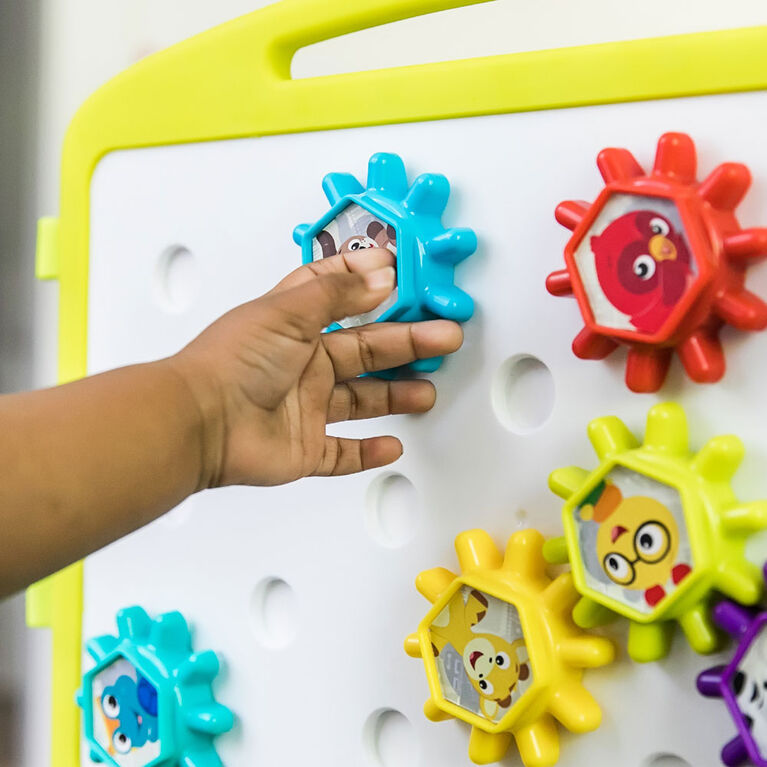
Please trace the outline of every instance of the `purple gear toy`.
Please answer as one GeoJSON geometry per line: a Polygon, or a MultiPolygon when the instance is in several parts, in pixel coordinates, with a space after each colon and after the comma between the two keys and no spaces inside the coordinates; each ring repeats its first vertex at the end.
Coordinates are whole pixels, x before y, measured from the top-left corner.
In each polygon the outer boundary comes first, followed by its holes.
{"type": "MultiPolygon", "coordinates": [[[[733,602],[726,601],[718,604],[714,610],[714,621],[738,642],[734,657],[728,665],[714,667],[700,673],[697,679],[697,688],[703,696],[723,698],[738,730],[738,734],[724,746],[721,752],[722,761],[729,767],[734,767],[749,761],[757,767],[767,767],[767,658],[767,612],[754,614],[733,602]]],[[[767,563],[762,570],[767,581],[767,563]]]]}

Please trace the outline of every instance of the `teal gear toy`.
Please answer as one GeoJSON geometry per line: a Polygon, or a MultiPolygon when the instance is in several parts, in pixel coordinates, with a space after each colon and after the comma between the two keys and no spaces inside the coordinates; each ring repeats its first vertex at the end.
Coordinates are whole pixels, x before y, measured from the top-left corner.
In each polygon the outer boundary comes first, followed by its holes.
{"type": "MultiPolygon", "coordinates": [[[[330,173],[323,178],[322,187],[332,208],[314,224],[301,224],[294,229],[293,240],[301,246],[303,264],[341,253],[374,247],[389,248],[397,257],[397,285],[393,294],[373,312],[330,325],[328,331],[375,322],[416,321],[441,318],[461,322],[468,320],[473,314],[474,304],[470,296],[454,284],[455,265],[472,254],[477,249],[477,237],[473,230],[466,228],[444,228],[441,219],[450,195],[450,184],[443,174],[423,173],[409,186],[403,160],[396,154],[376,153],[369,160],[366,188],[350,173],[330,173]]],[[[413,362],[408,368],[420,372],[432,372],[440,366],[442,357],[413,362]]]]}
{"type": "Polygon", "coordinates": [[[131,607],[119,611],[116,619],[118,636],[106,635],[89,640],[85,647],[95,662],[95,667],[84,674],[82,687],[77,695],[77,703],[83,709],[85,736],[90,746],[92,761],[120,767],[221,767],[222,763],[214,747],[213,738],[230,730],[235,723],[232,712],[214,699],[211,686],[220,669],[219,657],[212,651],[193,652],[191,634],[185,619],[179,612],[169,612],[152,619],[142,607],[131,607]]]}

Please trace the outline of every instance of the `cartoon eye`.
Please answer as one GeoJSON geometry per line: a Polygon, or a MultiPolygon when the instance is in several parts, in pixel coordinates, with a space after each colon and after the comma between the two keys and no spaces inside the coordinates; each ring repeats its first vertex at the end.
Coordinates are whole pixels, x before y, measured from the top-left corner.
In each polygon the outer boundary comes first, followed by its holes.
{"type": "Polygon", "coordinates": [[[622,555],[618,553],[611,553],[606,555],[603,561],[603,566],[605,571],[611,580],[621,585],[628,585],[634,580],[635,574],[633,565],[622,555]]]}
{"type": "Polygon", "coordinates": [[[641,280],[648,280],[652,278],[656,270],[656,262],[650,255],[644,254],[637,257],[633,263],[632,268],[635,275],[641,280]]]}
{"type": "Polygon", "coordinates": [[[644,523],[637,531],[634,540],[635,546],[637,553],[642,560],[651,563],[656,562],[663,558],[667,553],[670,547],[670,537],[668,531],[665,526],[658,522],[652,521],[644,523]]]}
{"type": "Polygon", "coordinates": [[[116,696],[109,694],[111,695],[103,695],[101,703],[103,712],[108,718],[113,719],[118,718],[120,711],[120,706],[116,696]]]}
{"type": "Polygon", "coordinates": [[[354,239],[349,241],[347,245],[347,250],[354,251],[368,247],[363,239],[354,239]]]}
{"type": "Polygon", "coordinates": [[[494,688],[492,684],[488,681],[484,679],[479,681],[478,685],[482,691],[486,695],[490,695],[494,692],[494,688]]]}
{"type": "Polygon", "coordinates": [[[125,733],[118,729],[115,732],[113,736],[113,744],[116,751],[121,754],[126,754],[130,752],[132,747],[132,741],[125,733]]]}
{"type": "Polygon", "coordinates": [[[510,664],[510,660],[508,654],[501,652],[496,655],[495,659],[495,663],[499,668],[503,669],[508,668],[510,664]]]}
{"type": "Polygon", "coordinates": [[[659,235],[666,236],[669,234],[670,228],[667,222],[663,218],[655,217],[650,220],[650,228],[654,235],[659,235]]]}

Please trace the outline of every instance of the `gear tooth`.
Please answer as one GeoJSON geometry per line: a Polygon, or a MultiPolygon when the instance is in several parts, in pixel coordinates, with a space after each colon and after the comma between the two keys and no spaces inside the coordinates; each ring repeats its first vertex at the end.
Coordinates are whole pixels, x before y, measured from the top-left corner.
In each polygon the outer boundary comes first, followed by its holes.
{"type": "Polygon", "coordinates": [[[424,306],[430,312],[439,317],[459,322],[464,322],[472,317],[474,310],[474,303],[472,298],[458,287],[451,285],[444,285],[439,287],[434,287],[426,292],[424,298],[424,306]]]}
{"type": "Polygon", "coordinates": [[[218,657],[215,652],[209,650],[199,653],[193,654],[179,667],[177,675],[179,682],[183,684],[210,684],[218,674],[220,669],[220,662],[218,657]]]}
{"type": "Polygon", "coordinates": [[[683,408],[676,403],[669,402],[656,405],[649,411],[646,428],[644,445],[677,456],[686,456],[689,451],[687,419],[683,408]]]}
{"type": "Polygon", "coordinates": [[[186,621],[180,612],[170,612],[160,615],[153,623],[151,629],[150,642],[158,648],[165,650],[171,650],[176,652],[191,653],[191,635],[186,621]]]}
{"type": "Polygon", "coordinates": [[[231,730],[234,725],[234,717],[230,709],[219,703],[212,702],[203,705],[183,710],[184,722],[189,729],[195,732],[213,736],[222,734],[231,730]]]}
{"type": "Polygon", "coordinates": [[[462,572],[469,572],[482,569],[498,569],[504,562],[501,554],[490,535],[483,530],[475,529],[459,534],[455,541],[455,547],[460,567],[462,572]]]}
{"type": "Polygon", "coordinates": [[[441,216],[447,204],[450,192],[449,180],[440,174],[422,174],[416,179],[404,200],[405,207],[411,212],[437,218],[441,216]]]}
{"type": "Polygon", "coordinates": [[[726,596],[744,605],[752,605],[758,602],[762,594],[763,584],[759,569],[744,559],[739,562],[720,562],[716,575],[716,587],[726,596]]]}
{"type": "Polygon", "coordinates": [[[557,577],[546,587],[542,593],[542,598],[547,607],[555,613],[561,613],[565,614],[570,613],[580,597],[574,586],[571,572],[561,574],[557,577]]]}
{"type": "Polygon", "coordinates": [[[421,572],[416,579],[416,589],[427,599],[433,603],[449,588],[457,576],[448,570],[440,567],[421,572]]]}
{"type": "Polygon", "coordinates": [[[767,256],[767,228],[761,227],[756,227],[738,231],[726,236],[723,241],[723,246],[730,259],[748,262],[748,260],[767,256]]]}
{"type": "Polygon", "coordinates": [[[688,376],[697,383],[715,383],[723,377],[726,365],[718,329],[710,328],[704,328],[696,331],[683,340],[677,348],[677,352],[688,376]]]}
{"type": "Polygon", "coordinates": [[[569,296],[573,294],[572,279],[568,269],[563,269],[552,272],[547,276],[546,283],[546,288],[549,293],[554,296],[569,296]]]}
{"type": "Polygon", "coordinates": [[[491,764],[500,761],[505,755],[511,743],[511,734],[503,732],[501,733],[488,733],[476,727],[472,727],[469,742],[469,757],[476,764],[491,764]]]}
{"type": "Polygon", "coordinates": [[[698,603],[682,614],[678,620],[692,649],[701,654],[710,654],[718,648],[719,640],[714,626],[708,614],[707,606],[703,603],[698,603]]]}
{"type": "Polygon", "coordinates": [[[753,621],[753,617],[747,610],[733,602],[729,601],[719,602],[714,609],[714,620],[722,629],[732,636],[737,639],[741,638],[749,629],[753,621]]]}
{"type": "Polygon", "coordinates": [[[645,175],[644,171],[629,150],[622,148],[608,148],[600,152],[597,159],[597,164],[604,181],[608,184],[617,181],[627,181],[645,175]]]}
{"type": "Polygon", "coordinates": [[[578,627],[585,629],[590,629],[607,624],[615,620],[616,616],[612,611],[600,604],[587,597],[582,597],[575,606],[573,610],[573,620],[578,627]]]}
{"type": "Polygon", "coordinates": [[[403,200],[408,192],[407,176],[404,164],[400,156],[396,154],[380,152],[372,155],[369,161],[367,185],[369,189],[379,192],[394,200],[403,200]]]}
{"type": "Polygon", "coordinates": [[[423,708],[425,717],[433,722],[445,721],[451,718],[451,716],[440,709],[430,697],[425,703],[423,708]]]}
{"type": "Polygon", "coordinates": [[[553,767],[559,759],[559,738],[555,723],[550,714],[545,714],[531,724],[515,732],[515,736],[524,767],[553,767]]]}
{"type": "Polygon", "coordinates": [[[576,228],[586,216],[590,207],[589,202],[569,200],[570,201],[564,201],[557,206],[555,210],[555,218],[558,223],[572,231],[576,228]]]}
{"type": "Polygon", "coordinates": [[[696,455],[692,464],[692,470],[712,482],[729,482],[736,472],[744,456],[744,447],[742,441],[734,435],[725,435],[711,438],[696,455]]]}
{"type": "Polygon", "coordinates": [[[542,553],[546,563],[554,565],[560,565],[567,564],[569,558],[565,536],[561,536],[546,540],[543,546],[542,553]]]}
{"type": "Polygon", "coordinates": [[[115,650],[119,643],[118,639],[109,635],[105,635],[100,637],[90,639],[86,643],[86,649],[89,654],[97,663],[100,662],[115,650]]]}
{"type": "Polygon", "coordinates": [[[618,418],[613,415],[593,420],[588,427],[588,436],[597,455],[601,459],[638,447],[638,442],[625,424],[618,418]]]}
{"type": "Polygon", "coordinates": [[[414,658],[421,658],[422,656],[419,640],[417,634],[411,634],[405,639],[404,648],[407,655],[414,658]]]}
{"type": "Polygon", "coordinates": [[[549,487],[556,495],[566,500],[580,489],[585,483],[589,474],[587,471],[578,467],[572,466],[554,470],[549,476],[548,481],[549,487]]]}
{"type": "Polygon", "coordinates": [[[728,211],[734,210],[740,202],[751,184],[751,175],[747,167],[739,163],[723,163],[713,170],[710,174],[700,185],[698,192],[701,198],[708,202],[716,209],[728,211]]]}
{"type": "MultiPolygon", "coordinates": [[[[592,330],[588,327],[584,327],[573,340],[572,345],[572,351],[579,359],[598,360],[603,359],[608,356],[617,348],[618,344],[608,336],[603,335],[592,330]]],[[[562,289],[554,280],[553,291],[550,287],[550,292],[556,293],[556,291],[562,289]]]]}
{"type": "Polygon", "coordinates": [[[354,195],[362,193],[364,189],[360,183],[352,174],[346,173],[329,173],[323,178],[322,187],[328,201],[332,206],[348,195],[354,195]]]}
{"type": "Polygon", "coordinates": [[[610,664],[615,658],[615,647],[610,640],[602,637],[586,636],[577,636],[563,640],[560,646],[563,662],[578,668],[595,668],[610,664]]]}
{"type": "Polygon", "coordinates": [[[632,621],[629,627],[628,654],[635,662],[642,663],[651,662],[665,658],[669,651],[673,634],[673,625],[669,621],[642,624],[632,621]]]}
{"type": "Polygon", "coordinates": [[[303,242],[303,240],[311,226],[310,224],[304,223],[296,226],[293,231],[293,239],[295,243],[300,246],[303,242]]]}
{"type": "Polygon", "coordinates": [[[733,534],[751,534],[767,528],[767,501],[757,501],[746,503],[741,503],[722,511],[722,522],[725,532],[733,534]]]}
{"type": "Polygon", "coordinates": [[[654,173],[663,175],[685,185],[694,184],[696,180],[697,162],[695,145],[688,134],[670,132],[661,136],[658,142],[654,167],[654,173]]]}
{"type": "Polygon", "coordinates": [[[707,697],[722,697],[721,685],[722,683],[722,676],[725,666],[720,665],[708,669],[701,672],[698,676],[696,682],[697,688],[701,694],[707,697]]]}
{"type": "Polygon", "coordinates": [[[741,735],[737,735],[725,744],[721,751],[721,758],[723,763],[729,767],[737,767],[745,763],[749,758],[748,748],[745,741],[741,735]]]}
{"type": "Polygon", "coordinates": [[[590,732],[598,728],[602,719],[601,709],[591,694],[581,684],[574,684],[558,688],[552,696],[550,707],[550,713],[568,730],[575,733],[583,733],[590,732]]]}
{"type": "Polygon", "coordinates": [[[454,264],[465,259],[477,250],[477,235],[472,229],[464,228],[450,228],[430,239],[425,242],[425,247],[428,253],[434,260],[454,264]]]}
{"type": "Polygon", "coordinates": [[[725,291],[714,303],[714,312],[726,323],[740,330],[747,331],[756,331],[765,329],[767,325],[767,303],[750,291],[745,289],[725,291]]]}
{"type": "Polygon", "coordinates": [[[119,637],[134,640],[140,640],[148,637],[151,629],[152,622],[145,610],[139,606],[134,606],[118,611],[116,620],[119,637]]]}
{"type": "Polygon", "coordinates": [[[627,386],[630,390],[636,393],[652,393],[658,391],[662,386],[667,376],[672,357],[672,350],[668,348],[658,348],[647,346],[634,345],[628,349],[625,379],[627,386]]]}
{"type": "Polygon", "coordinates": [[[508,539],[503,565],[504,569],[524,579],[539,582],[546,578],[545,569],[546,563],[543,557],[544,536],[536,530],[529,529],[516,532],[508,539]]]}

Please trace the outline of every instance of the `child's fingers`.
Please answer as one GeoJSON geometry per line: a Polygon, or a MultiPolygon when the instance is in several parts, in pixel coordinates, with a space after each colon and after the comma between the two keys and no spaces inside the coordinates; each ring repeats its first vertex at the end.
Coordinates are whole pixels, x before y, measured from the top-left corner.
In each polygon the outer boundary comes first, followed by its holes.
{"type": "Polygon", "coordinates": [[[350,420],[366,419],[395,414],[423,413],[431,409],[436,401],[436,390],[432,383],[426,380],[385,381],[378,379],[367,378],[353,380],[337,384],[332,393],[328,408],[327,423],[350,420]]]}
{"type": "Polygon", "coordinates": [[[372,248],[347,252],[309,263],[298,268],[289,274],[269,292],[274,293],[287,289],[296,287],[320,276],[336,273],[353,273],[362,274],[388,266],[396,266],[396,258],[390,250],[383,248],[372,248]]]}
{"type": "Polygon", "coordinates": [[[320,276],[296,286],[277,293],[269,298],[270,307],[279,314],[273,318],[286,335],[298,335],[297,340],[314,342],[318,333],[324,328],[341,319],[370,311],[382,302],[393,290],[395,282],[395,271],[390,265],[365,274],[335,273],[320,276]]]}
{"type": "Polygon", "coordinates": [[[314,472],[314,476],[336,476],[350,474],[387,465],[398,459],[402,453],[402,446],[400,441],[391,435],[359,440],[326,436],[324,454],[319,466],[314,472]]]}
{"type": "Polygon", "coordinates": [[[433,320],[414,323],[388,323],[372,324],[356,328],[337,331],[323,335],[322,340],[333,364],[337,382],[357,377],[362,374],[397,367],[414,361],[449,354],[459,349],[463,341],[463,331],[457,323],[445,320],[433,320]]]}

